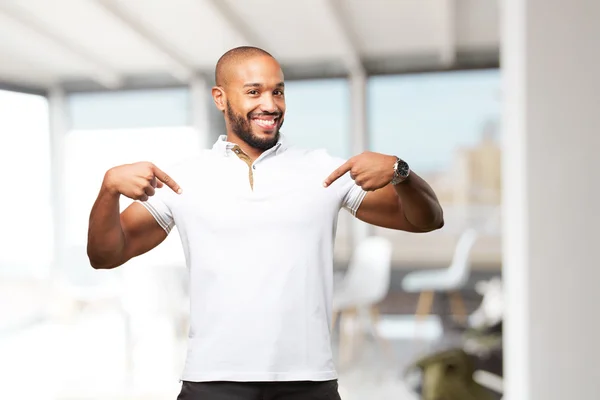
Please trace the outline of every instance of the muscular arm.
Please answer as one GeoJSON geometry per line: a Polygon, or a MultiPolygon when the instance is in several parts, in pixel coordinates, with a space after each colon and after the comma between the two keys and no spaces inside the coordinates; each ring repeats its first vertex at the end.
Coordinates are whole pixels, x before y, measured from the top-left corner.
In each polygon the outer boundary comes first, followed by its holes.
{"type": "Polygon", "coordinates": [[[442,208],[433,190],[426,181],[412,171],[406,180],[396,185],[390,185],[394,173],[392,168],[397,159],[396,157],[372,152],[366,152],[351,158],[329,175],[324,182],[324,186],[327,187],[349,171],[357,186],[368,192],[357,211],[356,217],[367,223],[387,228],[412,232],[428,232],[442,227],[444,223],[442,208]]]}
{"type": "Polygon", "coordinates": [[[120,214],[119,209],[119,200],[120,194],[110,190],[104,184],[91,211],[89,222],[87,252],[92,267],[99,269],[109,269],[118,267],[132,258],[142,254],[154,248],[166,238],[167,234],[160,226],[152,215],[141,204],[134,202],[120,214]]]}
{"type": "Polygon", "coordinates": [[[443,211],[433,190],[424,180],[412,171],[407,180],[397,185],[388,184],[382,188],[372,192],[368,192],[357,212],[356,217],[363,221],[375,225],[387,228],[419,233],[420,232],[427,232],[444,227],[443,211]]]}

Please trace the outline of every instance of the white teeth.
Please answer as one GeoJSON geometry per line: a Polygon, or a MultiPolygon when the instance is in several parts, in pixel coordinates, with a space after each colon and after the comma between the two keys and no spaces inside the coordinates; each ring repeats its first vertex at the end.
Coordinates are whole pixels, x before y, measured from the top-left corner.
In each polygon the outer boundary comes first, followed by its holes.
{"type": "Polygon", "coordinates": [[[254,120],[258,123],[257,124],[265,126],[272,126],[275,124],[275,120],[270,120],[256,119],[254,120]]]}

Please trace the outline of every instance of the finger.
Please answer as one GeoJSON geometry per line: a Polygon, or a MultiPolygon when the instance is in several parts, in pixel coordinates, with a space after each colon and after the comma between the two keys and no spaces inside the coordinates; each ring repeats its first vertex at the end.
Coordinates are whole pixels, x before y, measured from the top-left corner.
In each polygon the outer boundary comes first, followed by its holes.
{"type": "Polygon", "coordinates": [[[154,188],[156,188],[158,183],[158,182],[155,176],[154,175],[150,181],[150,185],[154,188]]]}
{"type": "Polygon", "coordinates": [[[158,181],[160,181],[169,187],[175,192],[179,194],[183,193],[179,185],[164,172],[157,167],[153,165],[153,172],[158,181]]]}
{"type": "Polygon", "coordinates": [[[159,180],[156,180],[156,186],[157,188],[161,188],[165,185],[159,180]]]}
{"type": "Polygon", "coordinates": [[[148,195],[144,194],[145,195],[141,195],[139,198],[140,201],[144,202],[148,200],[148,195]]]}
{"type": "Polygon", "coordinates": [[[147,196],[153,196],[155,194],[155,190],[154,187],[150,186],[149,186],[145,188],[144,187],[144,191],[147,196]]]}
{"type": "Polygon", "coordinates": [[[326,187],[330,186],[330,185],[346,173],[351,170],[352,166],[352,164],[351,160],[349,160],[339,167],[326,178],[323,184],[326,187]]]}

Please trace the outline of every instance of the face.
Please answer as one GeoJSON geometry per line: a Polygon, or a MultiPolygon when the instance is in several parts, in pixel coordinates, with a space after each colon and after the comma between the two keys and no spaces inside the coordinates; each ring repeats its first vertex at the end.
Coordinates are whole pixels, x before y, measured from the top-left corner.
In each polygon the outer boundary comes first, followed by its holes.
{"type": "Polygon", "coordinates": [[[270,57],[261,56],[251,58],[234,67],[226,86],[220,96],[215,97],[216,105],[225,112],[228,133],[232,133],[252,147],[259,150],[266,150],[274,146],[279,138],[279,132],[284,120],[285,106],[283,74],[278,63],[270,57]]]}

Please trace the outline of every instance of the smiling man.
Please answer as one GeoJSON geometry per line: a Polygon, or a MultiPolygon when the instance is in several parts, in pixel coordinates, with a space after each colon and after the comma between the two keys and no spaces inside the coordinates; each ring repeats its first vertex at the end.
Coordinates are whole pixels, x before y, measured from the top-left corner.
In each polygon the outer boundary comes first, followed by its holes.
{"type": "Polygon", "coordinates": [[[228,132],[234,133],[242,142],[244,149],[256,156],[262,151],[268,150],[278,142],[279,136],[279,130],[283,122],[283,115],[285,111],[284,90],[284,79],[283,74],[278,64],[269,54],[258,49],[245,47],[232,50],[221,57],[217,64],[215,76],[216,86],[212,91],[215,102],[218,108],[226,113],[226,123],[228,132]],[[260,99],[260,93],[264,92],[268,86],[273,95],[267,102],[262,101],[260,108],[257,107],[257,99],[260,99]],[[248,63],[244,61],[251,57],[255,58],[262,56],[264,63],[248,63]],[[263,74],[267,74],[271,81],[267,82],[253,81],[263,74]],[[232,103],[236,105],[236,111],[232,107],[232,103]]]}
{"type": "Polygon", "coordinates": [[[284,87],[284,77],[280,67],[276,60],[266,52],[252,47],[242,47],[230,51],[221,57],[217,63],[215,76],[216,86],[212,90],[213,97],[217,108],[225,113],[227,130],[236,136],[240,141],[239,145],[246,154],[254,158],[258,157],[262,151],[266,151],[276,145],[280,137],[279,130],[282,126],[285,110],[284,87]],[[266,100],[262,94],[267,90],[272,95],[266,100]],[[246,62],[250,59],[261,60],[261,62],[246,62]]]}
{"type": "Polygon", "coordinates": [[[266,51],[252,47],[238,47],[221,56],[216,68],[216,86],[211,90],[215,105],[224,114],[227,132],[197,158],[184,161],[169,170],[169,175],[148,161],[114,167],[105,174],[101,189],[90,216],[88,240],[88,255],[93,268],[115,268],[159,245],[177,225],[190,274],[190,319],[189,344],[179,400],[338,400],[337,377],[330,346],[333,249],[338,212],[344,208],[366,223],[409,232],[427,232],[443,227],[443,212],[432,189],[398,156],[366,152],[346,160],[333,157],[322,150],[305,150],[288,145],[280,133],[286,111],[284,77],[278,62],[266,51]],[[119,199],[121,195],[137,200],[120,214],[119,199]]]}

